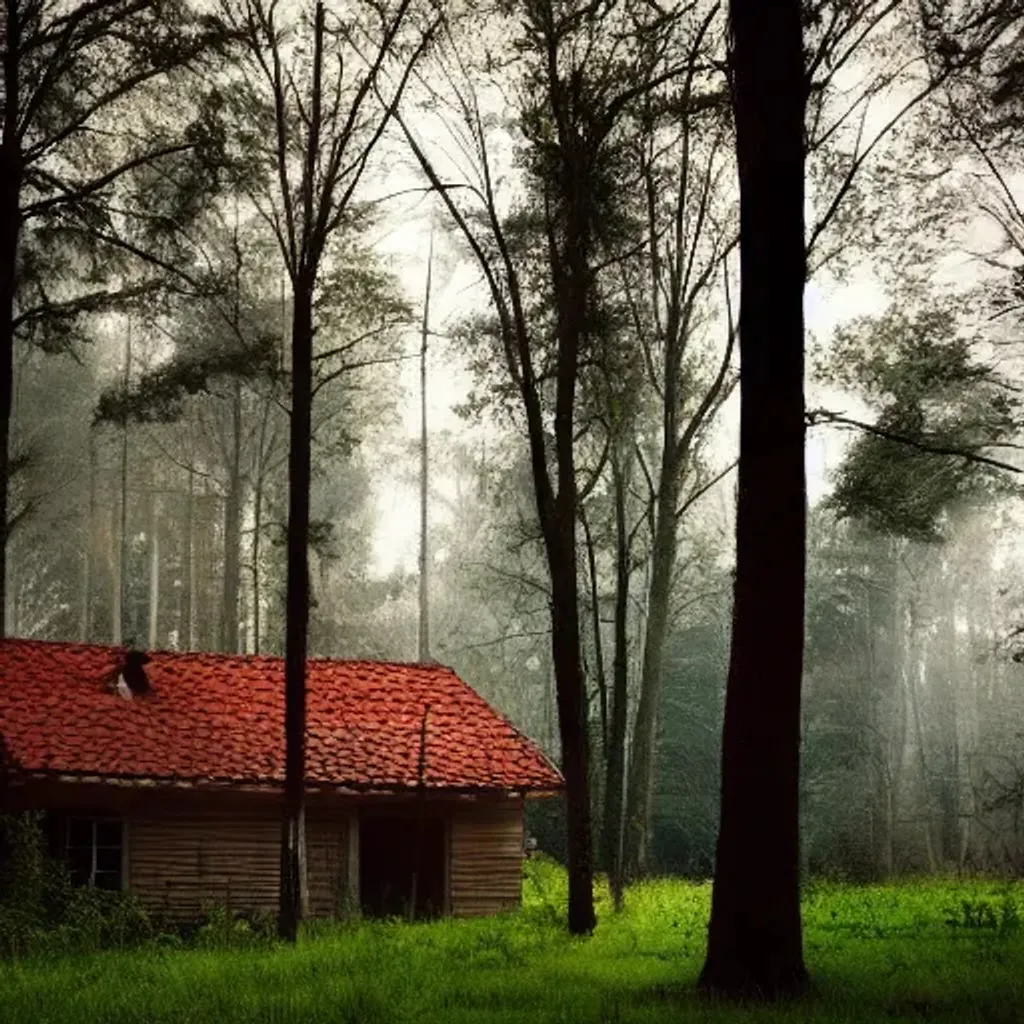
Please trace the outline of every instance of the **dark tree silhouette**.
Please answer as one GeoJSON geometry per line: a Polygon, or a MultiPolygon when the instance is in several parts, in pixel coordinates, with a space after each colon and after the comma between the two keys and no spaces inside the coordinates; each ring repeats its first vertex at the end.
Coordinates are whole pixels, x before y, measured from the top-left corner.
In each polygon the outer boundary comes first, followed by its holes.
{"type": "Polygon", "coordinates": [[[5,626],[6,543],[26,511],[10,508],[10,480],[23,461],[10,449],[15,339],[26,339],[48,351],[66,350],[79,316],[126,308],[154,290],[155,282],[130,273],[119,285],[108,269],[170,273],[174,269],[161,252],[174,228],[155,230],[154,223],[183,224],[192,216],[200,196],[212,189],[210,167],[217,162],[218,134],[205,88],[192,91],[194,123],[171,117],[141,133],[130,128],[133,101],[171,87],[191,71],[201,70],[207,57],[222,52],[229,38],[215,18],[201,14],[186,0],[172,0],[160,5],[129,0],[101,0],[64,6],[37,0],[5,0],[0,6],[0,411],[0,636],[5,626]],[[123,214],[133,203],[120,202],[122,225],[109,213],[112,198],[136,190],[139,215],[123,214]],[[139,189],[138,183],[157,168],[174,187],[139,189]],[[109,272],[98,285],[80,270],[88,262],[109,272]]]}
{"type": "Polygon", "coordinates": [[[295,942],[307,899],[305,860],[305,769],[306,665],[309,637],[309,571],[312,408],[319,389],[361,364],[349,358],[331,372],[314,372],[328,357],[349,355],[352,342],[334,351],[315,353],[316,307],[325,286],[325,269],[332,241],[358,224],[356,192],[371,156],[437,23],[428,4],[424,26],[414,24],[413,0],[380,5],[367,1],[352,18],[317,0],[310,19],[301,12],[288,16],[276,0],[246,0],[245,5],[224,2],[225,18],[234,20],[247,52],[240,112],[248,111],[251,119],[243,128],[251,200],[275,234],[286,269],[292,297],[290,433],[289,437],[285,653],[285,772],[278,932],[282,939],[295,942]],[[389,100],[380,95],[386,78],[392,86],[389,100]]]}
{"type": "Polygon", "coordinates": [[[799,1],[731,0],[731,65],[741,203],[741,409],[737,549],[732,638],[724,723],[720,822],[707,958],[700,980],[703,989],[722,994],[772,997],[799,992],[806,984],[799,901],[799,838],[798,805],[806,518],[803,369],[803,294],[805,277],[803,124],[806,96],[799,1]]]}

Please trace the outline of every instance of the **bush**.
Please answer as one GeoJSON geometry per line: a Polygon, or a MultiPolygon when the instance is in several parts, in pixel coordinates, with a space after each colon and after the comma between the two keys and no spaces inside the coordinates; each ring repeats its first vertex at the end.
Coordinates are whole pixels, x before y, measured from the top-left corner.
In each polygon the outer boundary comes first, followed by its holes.
{"type": "Polygon", "coordinates": [[[0,956],[7,958],[42,952],[82,952],[105,948],[120,948],[141,943],[151,938],[154,930],[146,913],[136,898],[126,893],[72,887],[65,864],[47,855],[41,812],[0,815],[0,827],[5,855],[0,866],[0,956]]]}
{"type": "Polygon", "coordinates": [[[64,866],[47,856],[42,826],[42,812],[0,815],[0,900],[0,955],[7,957],[25,952],[39,934],[58,925],[64,916],[73,891],[64,866]]]}
{"type": "Polygon", "coordinates": [[[211,907],[193,934],[193,942],[197,947],[209,949],[247,948],[269,944],[276,939],[275,921],[272,914],[258,912],[248,915],[233,912],[224,907],[211,907]]]}

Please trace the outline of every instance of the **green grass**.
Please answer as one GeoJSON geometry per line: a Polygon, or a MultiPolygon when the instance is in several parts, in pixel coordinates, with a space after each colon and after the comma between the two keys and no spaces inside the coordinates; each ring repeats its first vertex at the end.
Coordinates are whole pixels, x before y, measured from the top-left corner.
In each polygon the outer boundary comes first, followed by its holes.
{"type": "Polygon", "coordinates": [[[499,918],[426,924],[372,923],[311,927],[296,948],[204,949],[145,948],[72,957],[32,958],[0,966],[0,1020],[5,1024],[102,1024],[260,1021],[372,1022],[530,1022],[798,1022],[929,1021],[1002,1024],[1024,1020],[1024,884],[934,881],[878,886],[813,885],[806,893],[804,916],[807,959],[814,981],[811,994],[796,1004],[764,1007],[715,1004],[695,994],[694,985],[704,952],[710,886],[664,880],[631,888],[622,915],[611,913],[605,892],[599,895],[599,928],[589,941],[566,936],[557,907],[564,896],[564,877],[549,864],[533,865],[524,890],[525,910],[499,918]]]}

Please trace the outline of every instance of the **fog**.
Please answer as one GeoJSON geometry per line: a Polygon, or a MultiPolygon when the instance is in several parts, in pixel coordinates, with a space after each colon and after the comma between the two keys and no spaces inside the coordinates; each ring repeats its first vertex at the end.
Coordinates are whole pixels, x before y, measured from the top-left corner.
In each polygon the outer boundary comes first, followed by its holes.
{"type": "MultiPolygon", "coordinates": [[[[926,872],[1020,873],[1024,868],[1024,511],[1019,494],[1019,314],[996,317],[1019,287],[1021,223],[1013,153],[982,157],[962,138],[935,142],[946,99],[924,99],[890,132],[889,115],[920,82],[920,69],[895,72],[882,23],[873,48],[825,88],[809,143],[810,232],[817,241],[807,295],[809,408],[827,411],[808,430],[809,520],[803,730],[803,867],[808,874],[867,879],[926,872]],[[863,101],[873,158],[861,163],[862,137],[835,113],[859,88],[863,101]],[[851,199],[829,223],[813,220],[845,189],[851,199]]],[[[168,649],[283,654],[290,300],[268,222],[248,199],[221,195],[197,218],[203,245],[179,258],[193,268],[205,260],[225,283],[212,298],[169,289],[144,300],[82,310],[55,335],[16,338],[5,631],[11,636],[168,649]]],[[[410,660],[417,658],[420,434],[419,353],[428,236],[436,238],[427,375],[429,650],[558,758],[549,593],[523,421],[497,353],[487,287],[460,233],[391,125],[363,185],[368,208],[327,255],[316,308],[318,385],[313,408],[310,654],[323,657],[410,660]]],[[[703,418],[681,465],[656,743],[648,870],[708,877],[714,862],[721,722],[729,649],[738,360],[732,348],[738,265],[733,249],[737,200],[726,113],[719,126],[684,142],[705,190],[677,197],[693,266],[714,268],[692,295],[689,346],[673,363],[681,394],[673,416],[703,418]]],[[[653,575],[660,558],[652,510],[660,493],[666,383],[655,326],[661,315],[657,260],[648,253],[647,216],[662,238],[675,213],[668,183],[684,143],[661,127],[647,172],[665,191],[622,227],[623,275],[601,288],[608,311],[580,377],[578,576],[593,764],[607,759],[612,661],[620,643],[628,682],[627,764],[643,677],[653,575]],[[629,583],[617,590],[617,526],[629,534],[629,583]],[[621,463],[607,455],[619,443],[610,424],[625,406],[621,463]],[[627,604],[621,636],[614,620],[618,600],[627,604]]],[[[480,180],[481,139],[495,147],[496,208],[527,236],[531,194],[502,73],[489,64],[471,68],[444,51],[408,99],[422,145],[453,180],[480,180]],[[441,68],[477,81],[486,112],[467,128],[441,68]]],[[[54,267],[51,292],[66,298],[87,278],[124,288],[132,269],[97,266],[79,252],[54,267]]],[[[552,318],[533,241],[521,243],[543,373],[552,318]]],[[[544,848],[558,853],[564,841],[554,810],[530,821],[544,848]]],[[[602,806],[604,775],[595,769],[594,801],[602,806]]],[[[713,96],[711,71],[697,82],[713,96]]]]}

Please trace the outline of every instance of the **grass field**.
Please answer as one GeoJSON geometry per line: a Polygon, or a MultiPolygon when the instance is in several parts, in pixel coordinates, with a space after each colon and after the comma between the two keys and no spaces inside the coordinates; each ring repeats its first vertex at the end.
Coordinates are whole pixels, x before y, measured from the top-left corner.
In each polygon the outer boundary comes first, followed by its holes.
{"type": "Polygon", "coordinates": [[[936,881],[867,887],[813,885],[806,891],[804,916],[807,960],[815,982],[811,994],[793,1005],[765,1007],[714,1004],[696,994],[693,987],[703,957],[710,887],[677,881],[658,881],[630,889],[623,914],[615,916],[602,895],[598,930],[590,940],[569,939],[556,910],[564,894],[564,879],[552,865],[533,865],[524,888],[525,910],[496,919],[425,924],[371,923],[310,928],[295,949],[264,943],[238,949],[210,935],[219,948],[146,948],[78,956],[36,957],[0,965],[0,1020],[5,1024],[98,1024],[266,1021],[361,1022],[489,1022],[742,1022],[930,1021],[996,1024],[1024,1023],[1024,884],[936,881]]]}

